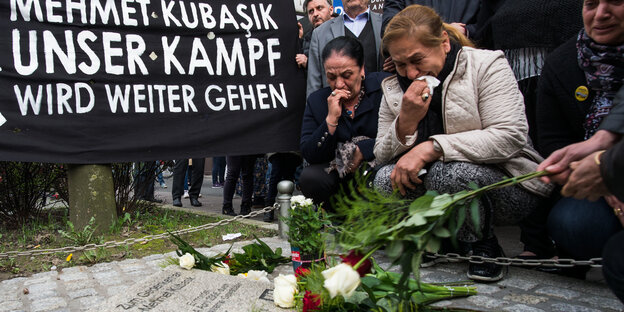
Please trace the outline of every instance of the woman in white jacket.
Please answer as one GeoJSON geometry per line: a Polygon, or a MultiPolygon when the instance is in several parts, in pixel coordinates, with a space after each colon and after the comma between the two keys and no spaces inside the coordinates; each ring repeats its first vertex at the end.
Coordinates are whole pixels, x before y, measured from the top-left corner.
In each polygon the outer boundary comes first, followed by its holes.
{"type": "MultiPolygon", "coordinates": [[[[384,96],[380,109],[378,131],[374,151],[378,163],[391,163],[378,171],[375,181],[376,187],[389,192],[396,188],[402,195],[412,198],[418,197],[428,190],[435,190],[442,193],[452,193],[467,189],[470,182],[483,185],[494,183],[507,176],[528,173],[535,170],[541,159],[528,143],[528,130],[522,97],[513,74],[502,52],[474,49],[465,37],[443,22],[433,10],[425,6],[412,5],[396,15],[387,26],[383,39],[383,45],[389,52],[396,67],[397,75],[385,79],[382,85],[384,96]],[[429,81],[439,79],[440,85],[436,87],[429,81]],[[423,168],[429,172],[421,176],[423,168]]],[[[492,257],[503,256],[493,232],[493,224],[516,224],[536,207],[541,197],[549,193],[550,187],[539,181],[529,181],[520,186],[510,187],[488,193],[479,201],[481,222],[478,230],[467,220],[458,235],[458,240],[471,244],[473,255],[492,257]]],[[[503,277],[502,266],[490,263],[470,264],[468,278],[493,282],[503,277]]]]}

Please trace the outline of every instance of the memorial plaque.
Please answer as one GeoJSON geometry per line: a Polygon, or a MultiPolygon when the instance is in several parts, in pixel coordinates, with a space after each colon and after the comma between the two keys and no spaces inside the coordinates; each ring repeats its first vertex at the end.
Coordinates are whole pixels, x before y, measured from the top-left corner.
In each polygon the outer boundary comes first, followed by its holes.
{"type": "Polygon", "coordinates": [[[291,311],[287,309],[281,309],[273,304],[273,283],[262,282],[244,279],[239,277],[198,270],[184,270],[178,267],[171,266],[164,270],[131,287],[123,293],[110,298],[99,307],[94,307],[89,311],[113,311],[117,312],[126,311],[187,311],[191,312],[210,311],[229,311],[233,312],[244,311],[291,311]]]}

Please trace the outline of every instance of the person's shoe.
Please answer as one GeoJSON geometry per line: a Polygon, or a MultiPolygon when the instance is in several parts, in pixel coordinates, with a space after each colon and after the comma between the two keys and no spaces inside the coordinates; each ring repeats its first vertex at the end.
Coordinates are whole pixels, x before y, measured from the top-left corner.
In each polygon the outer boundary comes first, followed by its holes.
{"type": "Polygon", "coordinates": [[[201,202],[199,202],[197,198],[191,197],[190,200],[192,206],[198,207],[202,206],[201,202]]]}
{"type": "Polygon", "coordinates": [[[250,213],[251,213],[251,204],[249,203],[241,203],[240,215],[246,215],[250,213]]]}
{"type": "Polygon", "coordinates": [[[217,182],[216,184],[215,182],[212,186],[212,188],[220,188],[220,184],[217,182]]]}
{"type": "Polygon", "coordinates": [[[189,194],[188,191],[184,191],[183,199],[184,198],[189,198],[189,194]]]}
{"type": "Polygon", "coordinates": [[[271,223],[270,222],[274,221],[274,211],[269,211],[271,212],[265,212],[263,216],[263,221],[271,223]]]}
{"type": "Polygon", "coordinates": [[[167,186],[165,182],[161,183],[160,182],[160,186],[163,188],[167,188],[167,186]]]}
{"type": "MultiPolygon", "coordinates": [[[[498,264],[483,262],[485,263],[470,263],[467,274],[468,278],[479,281],[492,282],[497,281],[502,279],[504,274],[502,265],[496,265],[498,264]]],[[[503,250],[498,243],[496,238],[494,235],[492,238],[481,240],[472,244],[473,251],[472,256],[481,256],[489,258],[495,258],[504,256],[503,250]]]]}
{"type": "Polygon", "coordinates": [[[182,207],[183,205],[180,198],[176,198],[174,199],[173,200],[172,205],[178,207],[182,207]]]}
{"type": "Polygon", "coordinates": [[[235,216],[237,215],[234,211],[231,204],[227,205],[224,205],[222,209],[222,214],[230,216],[235,216]]]}

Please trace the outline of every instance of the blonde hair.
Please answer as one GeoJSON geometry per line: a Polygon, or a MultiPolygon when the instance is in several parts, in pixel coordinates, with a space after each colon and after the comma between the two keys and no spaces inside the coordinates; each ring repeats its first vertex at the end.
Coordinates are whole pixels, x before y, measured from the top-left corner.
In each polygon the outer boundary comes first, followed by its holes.
{"type": "Polygon", "coordinates": [[[460,44],[462,46],[467,46],[474,47],[474,44],[465,36],[452,26],[443,22],[439,15],[432,9],[426,6],[418,5],[410,5],[393,17],[386,28],[382,40],[382,45],[386,49],[391,42],[406,37],[415,38],[423,45],[429,47],[435,47],[440,45],[445,39],[442,31],[446,31],[450,40],[460,44]]]}

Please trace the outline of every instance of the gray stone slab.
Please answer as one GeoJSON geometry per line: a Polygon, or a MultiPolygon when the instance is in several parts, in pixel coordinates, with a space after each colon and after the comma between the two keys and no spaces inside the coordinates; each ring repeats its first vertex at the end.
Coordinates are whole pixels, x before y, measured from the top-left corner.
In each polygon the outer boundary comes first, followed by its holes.
{"type": "Polygon", "coordinates": [[[105,302],[105,298],[101,296],[87,296],[89,297],[84,297],[77,299],[77,304],[75,305],[79,306],[81,311],[86,311],[105,302]]]}
{"type": "Polygon", "coordinates": [[[94,265],[89,268],[90,272],[95,273],[107,271],[111,271],[115,269],[117,266],[115,262],[115,264],[111,263],[99,263],[94,265]]]}
{"type": "Polygon", "coordinates": [[[124,285],[116,285],[118,286],[114,286],[108,287],[107,291],[108,297],[110,297],[124,293],[125,293],[130,286],[124,285]]]}
{"type": "Polygon", "coordinates": [[[601,308],[605,308],[617,311],[624,311],[624,306],[619,300],[610,298],[594,296],[583,296],[577,300],[581,302],[588,303],[593,307],[601,308]]]}
{"type": "Polygon", "coordinates": [[[525,305],[521,304],[517,304],[515,305],[514,305],[503,308],[504,311],[517,312],[546,312],[543,310],[538,308],[532,307],[525,305]]]}
{"type": "Polygon", "coordinates": [[[21,284],[27,280],[27,278],[25,277],[21,277],[12,279],[9,280],[5,280],[1,282],[0,281],[0,285],[5,286],[16,286],[23,285],[21,284]]]}
{"type": "Polygon", "coordinates": [[[184,270],[178,267],[171,266],[166,269],[153,275],[147,279],[132,286],[123,293],[110,298],[102,305],[90,310],[94,312],[109,311],[139,311],[143,310],[160,311],[288,311],[274,306],[272,295],[273,283],[244,280],[238,277],[197,270],[184,270]]]}
{"type": "Polygon", "coordinates": [[[28,287],[31,285],[36,284],[40,284],[53,281],[52,277],[48,276],[44,276],[44,277],[31,278],[25,281],[23,285],[26,287],[28,287]]]}
{"type": "Polygon", "coordinates": [[[506,300],[520,303],[534,305],[542,303],[548,301],[549,299],[548,297],[538,296],[527,294],[512,294],[504,295],[503,299],[506,300]]]}
{"type": "Polygon", "coordinates": [[[475,285],[477,290],[477,293],[480,294],[488,294],[488,295],[496,293],[500,291],[501,289],[500,287],[492,285],[489,285],[476,283],[475,285]]]}
{"type": "Polygon", "coordinates": [[[2,301],[4,302],[0,302],[0,312],[5,312],[10,311],[19,310],[23,308],[23,303],[20,301],[2,301]]]}
{"type": "Polygon", "coordinates": [[[45,291],[49,290],[53,290],[57,289],[57,283],[52,281],[47,281],[49,282],[34,284],[27,286],[24,287],[28,289],[29,294],[36,294],[36,293],[45,291]]]}
{"type": "Polygon", "coordinates": [[[563,288],[546,286],[548,287],[542,287],[536,290],[535,293],[564,299],[568,300],[580,297],[581,295],[580,293],[575,291],[563,288]]]}
{"type": "Polygon", "coordinates": [[[95,287],[97,283],[95,280],[91,279],[86,279],[88,280],[79,280],[66,282],[65,281],[64,286],[67,291],[79,290],[77,289],[91,288],[95,287]]]}
{"type": "Polygon", "coordinates": [[[539,283],[533,281],[522,279],[519,277],[508,277],[497,283],[499,285],[507,287],[512,287],[521,289],[527,291],[539,285],[539,283]]]}
{"type": "Polygon", "coordinates": [[[67,302],[63,298],[59,297],[50,297],[42,299],[33,301],[31,304],[31,309],[33,312],[37,312],[53,310],[63,308],[67,306],[67,302]]]}
{"type": "Polygon", "coordinates": [[[587,307],[583,306],[576,305],[564,303],[556,303],[551,305],[551,311],[564,312],[599,312],[600,310],[587,307]]]}
{"type": "Polygon", "coordinates": [[[59,273],[64,274],[71,274],[75,273],[84,272],[88,271],[88,267],[84,266],[73,266],[75,267],[63,268],[62,271],[59,273]]]}
{"type": "Polygon", "coordinates": [[[85,272],[76,272],[74,273],[67,273],[61,274],[57,277],[61,280],[67,282],[69,281],[84,280],[89,278],[88,274],[85,272]]]}
{"type": "Polygon", "coordinates": [[[507,302],[492,297],[480,295],[475,295],[467,298],[468,301],[475,305],[479,307],[490,309],[499,308],[506,304],[507,304],[507,302]]]}
{"type": "Polygon", "coordinates": [[[32,292],[27,295],[27,298],[32,301],[53,297],[55,297],[59,296],[59,294],[56,289],[48,289],[44,290],[35,292],[32,292]]]}

